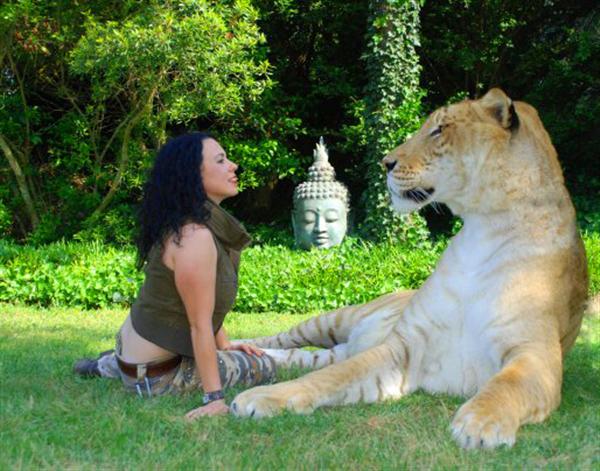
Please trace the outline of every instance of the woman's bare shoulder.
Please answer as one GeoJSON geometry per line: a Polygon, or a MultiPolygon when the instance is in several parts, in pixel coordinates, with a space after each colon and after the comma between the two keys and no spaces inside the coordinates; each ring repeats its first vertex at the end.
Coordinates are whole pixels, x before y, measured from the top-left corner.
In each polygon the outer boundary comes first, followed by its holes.
{"type": "Polygon", "coordinates": [[[211,259],[216,256],[216,246],[210,230],[204,225],[196,223],[189,223],[181,227],[179,238],[174,235],[169,236],[165,244],[165,248],[163,256],[163,261],[170,269],[175,266],[177,261],[187,260],[211,259]]]}
{"type": "Polygon", "coordinates": [[[206,225],[199,223],[191,222],[193,223],[188,223],[182,226],[180,230],[180,240],[186,239],[205,238],[210,238],[212,241],[212,236],[210,231],[206,225]]]}

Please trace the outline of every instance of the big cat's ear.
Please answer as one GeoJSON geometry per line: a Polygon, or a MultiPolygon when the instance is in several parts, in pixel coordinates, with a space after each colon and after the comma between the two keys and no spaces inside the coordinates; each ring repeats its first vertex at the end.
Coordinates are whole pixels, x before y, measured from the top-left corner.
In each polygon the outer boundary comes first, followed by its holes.
{"type": "Polygon", "coordinates": [[[493,88],[486,93],[480,100],[482,107],[493,117],[494,117],[503,128],[513,131],[517,129],[519,125],[519,120],[512,101],[500,88],[493,88]]]}

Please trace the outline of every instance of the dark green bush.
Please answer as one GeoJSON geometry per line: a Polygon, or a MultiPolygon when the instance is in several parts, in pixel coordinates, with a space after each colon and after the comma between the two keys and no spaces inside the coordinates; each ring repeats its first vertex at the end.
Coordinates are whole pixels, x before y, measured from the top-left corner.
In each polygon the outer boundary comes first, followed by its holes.
{"type": "Polygon", "coordinates": [[[416,288],[428,277],[443,248],[442,244],[430,245],[424,248],[414,249],[388,242],[375,244],[349,238],[341,246],[325,251],[313,250],[309,252],[296,251],[282,246],[260,246],[251,248],[243,257],[239,293],[236,309],[243,312],[277,311],[284,312],[301,312],[332,309],[346,305],[366,302],[382,294],[403,288],[416,288]]]}
{"type": "MultiPolygon", "coordinates": [[[[441,250],[441,244],[416,250],[405,248],[389,243],[376,245],[349,239],[340,247],[325,251],[301,252],[284,245],[254,246],[244,251],[240,279],[240,287],[236,310],[247,312],[275,311],[298,312],[329,309],[348,304],[363,302],[395,289],[416,287],[428,276],[441,250]]],[[[78,306],[85,308],[104,307],[120,303],[130,304],[136,295],[144,274],[135,270],[135,254],[132,246],[119,249],[97,243],[56,243],[35,248],[0,241],[0,301],[45,305],[78,306]]]]}
{"type": "Polygon", "coordinates": [[[584,235],[584,240],[588,262],[588,265],[590,277],[590,293],[597,294],[600,290],[600,233],[596,232],[589,232],[584,235]]]}
{"type": "Polygon", "coordinates": [[[102,307],[123,302],[130,302],[135,297],[143,275],[135,270],[135,255],[133,249],[120,250],[100,243],[55,243],[37,248],[18,246],[4,242],[0,246],[0,301],[45,305],[78,306],[89,308],[102,307]]]}
{"type": "MultiPolygon", "coordinates": [[[[404,288],[418,288],[431,272],[446,242],[426,245],[417,249],[388,242],[376,244],[349,238],[341,246],[327,251],[297,251],[285,245],[255,245],[244,252],[241,268],[239,293],[235,310],[243,312],[301,312],[326,310],[370,300],[381,294],[404,288]]],[[[85,308],[105,307],[118,304],[129,305],[136,295],[144,274],[135,270],[135,251],[130,245],[120,249],[98,243],[56,243],[35,248],[0,241],[0,302],[22,303],[43,305],[74,306],[85,308]]],[[[584,238],[589,262],[591,281],[590,292],[600,292],[600,233],[587,233],[584,238]]]]}

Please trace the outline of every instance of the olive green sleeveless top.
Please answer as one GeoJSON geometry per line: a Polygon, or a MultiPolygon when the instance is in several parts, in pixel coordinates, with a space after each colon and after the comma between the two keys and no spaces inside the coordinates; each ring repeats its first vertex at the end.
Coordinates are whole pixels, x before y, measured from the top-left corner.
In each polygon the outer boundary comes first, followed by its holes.
{"type": "MultiPolygon", "coordinates": [[[[185,356],[194,357],[189,323],[183,302],[176,288],[174,274],[162,261],[162,244],[156,244],[151,250],[144,268],[145,280],[131,309],[130,315],[134,329],[140,336],[165,349],[185,356]]],[[[234,304],[237,293],[240,252],[250,241],[250,237],[238,221],[219,206],[210,201],[206,203],[210,211],[210,217],[205,224],[211,232],[217,249],[217,262],[215,296],[215,303],[212,320],[214,334],[221,328],[224,318],[234,304]]],[[[199,265],[198,270],[205,269],[199,265]]]]}

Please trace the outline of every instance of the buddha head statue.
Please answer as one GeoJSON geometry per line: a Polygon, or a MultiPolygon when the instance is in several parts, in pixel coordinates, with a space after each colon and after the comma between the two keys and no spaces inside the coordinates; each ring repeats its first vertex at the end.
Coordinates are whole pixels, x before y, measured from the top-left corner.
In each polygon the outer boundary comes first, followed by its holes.
{"type": "Polygon", "coordinates": [[[295,188],[293,198],[294,207],[292,217],[295,238],[297,246],[304,249],[317,248],[328,248],[340,244],[346,235],[349,197],[347,188],[335,179],[335,171],[328,161],[329,157],[322,137],[313,152],[314,161],[309,170],[308,180],[295,188]]]}

